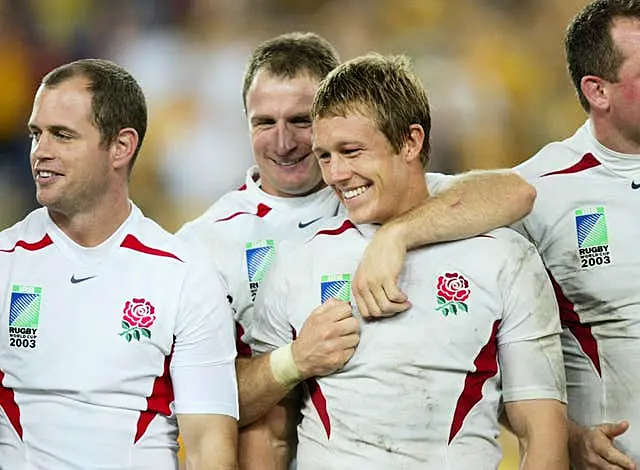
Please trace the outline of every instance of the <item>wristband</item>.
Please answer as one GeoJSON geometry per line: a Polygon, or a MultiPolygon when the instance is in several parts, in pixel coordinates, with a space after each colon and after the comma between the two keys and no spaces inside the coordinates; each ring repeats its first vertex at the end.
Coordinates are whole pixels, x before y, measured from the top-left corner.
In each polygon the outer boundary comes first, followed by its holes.
{"type": "Polygon", "coordinates": [[[270,357],[270,366],[274,379],[282,386],[287,389],[289,389],[296,385],[302,378],[302,376],[294,360],[292,352],[292,344],[290,343],[271,352],[270,357]]]}

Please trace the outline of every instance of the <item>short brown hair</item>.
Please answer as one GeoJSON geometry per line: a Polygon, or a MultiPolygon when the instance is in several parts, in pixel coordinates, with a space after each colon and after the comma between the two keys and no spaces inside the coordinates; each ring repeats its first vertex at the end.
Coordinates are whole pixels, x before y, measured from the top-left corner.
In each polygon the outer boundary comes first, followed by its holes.
{"type": "Polygon", "coordinates": [[[337,52],[331,43],[317,34],[309,32],[294,32],[281,35],[264,42],[255,49],[248,63],[243,80],[243,103],[246,110],[246,98],[249,88],[259,70],[264,69],[270,74],[276,77],[287,78],[294,78],[301,74],[306,73],[320,81],[332,70],[339,65],[340,61],[337,52]]]}
{"type": "Polygon", "coordinates": [[[311,113],[314,121],[329,116],[345,116],[351,112],[364,112],[370,114],[380,131],[385,135],[395,152],[399,153],[410,134],[410,125],[420,124],[426,134],[420,156],[423,167],[427,168],[430,149],[430,137],[431,121],[430,108],[427,93],[423,85],[410,69],[410,60],[405,56],[385,56],[377,54],[369,54],[346,62],[335,69],[322,81],[316,94],[311,113]]]}
{"type": "Polygon", "coordinates": [[[137,145],[129,166],[130,172],[141,147],[147,129],[147,110],[145,96],[140,86],[130,73],[113,62],[100,59],[82,59],[58,67],[47,74],[42,80],[42,85],[46,87],[53,87],[74,77],[83,77],[88,79],[91,96],[92,118],[101,136],[101,145],[109,145],[123,128],[131,128],[135,129],[139,137],[137,145]]]}
{"type": "Polygon", "coordinates": [[[568,70],[582,106],[588,113],[590,107],[589,103],[581,89],[581,81],[584,76],[593,75],[600,77],[610,82],[617,82],[619,69],[625,58],[620,50],[614,44],[611,34],[611,28],[615,19],[622,18],[640,19],[640,0],[595,0],[584,7],[573,19],[567,29],[564,42],[568,70]]]}

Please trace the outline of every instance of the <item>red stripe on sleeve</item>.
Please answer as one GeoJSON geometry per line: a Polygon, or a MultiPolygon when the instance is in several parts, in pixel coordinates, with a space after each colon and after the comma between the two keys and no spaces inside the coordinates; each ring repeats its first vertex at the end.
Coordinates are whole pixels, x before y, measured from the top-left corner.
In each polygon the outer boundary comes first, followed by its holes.
{"type": "Polygon", "coordinates": [[[590,153],[586,153],[579,162],[567,168],[551,172],[541,175],[542,177],[563,174],[568,174],[580,172],[600,165],[602,164],[596,159],[594,155],[590,153]]]}
{"type": "Polygon", "coordinates": [[[218,219],[214,222],[222,222],[230,220],[240,215],[253,215],[262,218],[268,214],[272,209],[268,206],[264,204],[260,203],[257,207],[255,213],[249,212],[237,212],[230,215],[226,217],[218,219]]]}
{"type": "MultiPolygon", "coordinates": [[[[170,364],[173,353],[173,346],[169,355],[165,357],[163,374],[155,379],[153,386],[151,395],[147,399],[147,409],[141,412],[137,424],[136,434],[134,439],[134,443],[141,439],[151,422],[157,414],[162,414],[169,417],[171,414],[170,404],[174,401],[174,395],[170,372],[170,364]]],[[[174,339],[174,347],[175,345],[175,337],[174,339]]]]}
{"type": "Polygon", "coordinates": [[[40,241],[33,243],[26,242],[22,240],[17,241],[14,246],[10,249],[0,249],[0,252],[11,253],[15,251],[18,247],[28,251],[36,251],[44,248],[54,243],[53,242],[47,233],[40,241]]]}
{"type": "Polygon", "coordinates": [[[182,262],[180,258],[173,254],[172,253],[150,247],[144,244],[134,236],[130,234],[128,234],[120,245],[121,247],[147,254],[175,259],[182,262]]]}
{"type": "Polygon", "coordinates": [[[322,235],[328,235],[333,236],[338,235],[344,232],[349,229],[355,229],[355,226],[350,220],[346,219],[341,226],[335,229],[326,229],[318,231],[315,236],[322,235]]]}
{"type": "Polygon", "coordinates": [[[0,369],[0,406],[5,412],[11,424],[20,438],[21,440],[23,436],[23,429],[20,420],[20,410],[17,403],[16,403],[13,389],[5,387],[2,383],[5,375],[0,369]]]}
{"type": "Polygon", "coordinates": [[[497,347],[497,334],[500,321],[496,320],[493,325],[492,332],[488,341],[480,351],[474,362],[475,371],[467,373],[463,389],[458,399],[451,426],[448,444],[451,443],[461,428],[465,419],[471,410],[482,398],[482,389],[486,381],[497,374],[498,370],[497,347]]]}
{"type": "Polygon", "coordinates": [[[586,357],[591,361],[597,374],[601,377],[601,367],[599,357],[599,350],[596,338],[594,337],[590,326],[582,324],[578,315],[575,310],[574,304],[566,297],[557,281],[554,278],[551,273],[547,270],[554,289],[559,308],[562,327],[568,328],[575,338],[586,357]]]}

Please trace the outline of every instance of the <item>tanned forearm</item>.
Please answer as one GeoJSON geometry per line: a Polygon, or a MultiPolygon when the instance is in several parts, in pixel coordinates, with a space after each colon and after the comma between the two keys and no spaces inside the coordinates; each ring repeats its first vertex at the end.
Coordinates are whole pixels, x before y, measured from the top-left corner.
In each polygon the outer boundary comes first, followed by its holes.
{"type": "Polygon", "coordinates": [[[284,387],[276,381],[271,371],[269,353],[251,358],[236,358],[236,366],[239,394],[240,419],[239,423],[240,427],[250,424],[261,418],[276,404],[286,396],[293,386],[289,388],[284,387]]]}
{"type": "Polygon", "coordinates": [[[521,470],[565,470],[569,468],[569,464],[566,407],[558,401],[541,399],[506,403],[505,408],[511,428],[518,438],[521,456],[521,470]]]}
{"type": "Polygon", "coordinates": [[[390,231],[400,238],[408,249],[439,242],[462,239],[477,235],[499,227],[509,225],[519,220],[531,211],[535,198],[535,189],[512,170],[492,170],[490,171],[473,171],[461,175],[446,189],[424,201],[421,205],[405,213],[384,225],[381,229],[390,231]]]}

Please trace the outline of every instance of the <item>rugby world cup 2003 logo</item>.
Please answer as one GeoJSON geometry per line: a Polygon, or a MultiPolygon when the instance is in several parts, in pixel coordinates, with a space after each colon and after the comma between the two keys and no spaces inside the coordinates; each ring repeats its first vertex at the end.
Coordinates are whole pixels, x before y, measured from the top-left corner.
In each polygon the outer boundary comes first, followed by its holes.
{"type": "Polygon", "coordinates": [[[150,327],[156,322],[155,308],[150,302],[143,298],[135,298],[126,302],[123,311],[123,315],[121,323],[123,331],[118,335],[123,336],[128,343],[133,339],[140,341],[142,337],[151,338],[151,332],[150,327]]]}
{"type": "Polygon", "coordinates": [[[332,297],[346,302],[350,302],[351,296],[351,285],[350,274],[333,274],[331,275],[322,275],[321,278],[320,292],[321,296],[321,303],[325,302],[332,297]]]}
{"type": "Polygon", "coordinates": [[[471,293],[471,291],[468,280],[462,274],[455,272],[447,272],[438,277],[437,290],[437,306],[435,310],[441,312],[446,317],[450,314],[457,315],[458,311],[468,312],[468,308],[467,301],[471,293]]]}
{"type": "Polygon", "coordinates": [[[12,285],[10,296],[9,317],[9,346],[16,348],[35,348],[36,346],[42,296],[42,288],[38,287],[21,285],[12,285]]]}
{"type": "Polygon", "coordinates": [[[575,221],[580,268],[585,269],[603,265],[610,264],[612,259],[609,244],[606,213],[605,208],[601,206],[590,208],[583,208],[575,210],[575,221]]]}
{"type": "Polygon", "coordinates": [[[260,241],[249,242],[246,244],[245,253],[249,286],[252,301],[254,301],[261,281],[263,280],[271,265],[275,257],[275,244],[274,240],[258,240],[260,241]]]}

